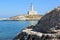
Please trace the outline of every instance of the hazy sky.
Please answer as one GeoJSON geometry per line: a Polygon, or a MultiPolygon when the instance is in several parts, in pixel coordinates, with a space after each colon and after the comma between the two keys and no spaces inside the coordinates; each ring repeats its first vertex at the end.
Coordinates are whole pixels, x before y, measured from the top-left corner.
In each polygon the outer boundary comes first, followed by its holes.
{"type": "Polygon", "coordinates": [[[9,17],[21,14],[27,14],[27,11],[29,11],[31,3],[33,4],[36,11],[40,14],[44,14],[48,11],[53,9],[58,6],[60,6],[60,0],[0,0],[0,17],[9,17]]]}

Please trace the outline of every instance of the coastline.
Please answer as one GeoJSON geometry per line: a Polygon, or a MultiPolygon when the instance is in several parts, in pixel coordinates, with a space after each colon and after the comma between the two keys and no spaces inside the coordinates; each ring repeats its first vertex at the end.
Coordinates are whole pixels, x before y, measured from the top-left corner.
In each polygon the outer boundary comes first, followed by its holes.
{"type": "Polygon", "coordinates": [[[21,19],[17,18],[13,19],[15,18],[4,18],[0,19],[0,20],[9,21],[34,21],[42,19],[40,18],[42,17],[38,18],[19,18],[21,19]]]}

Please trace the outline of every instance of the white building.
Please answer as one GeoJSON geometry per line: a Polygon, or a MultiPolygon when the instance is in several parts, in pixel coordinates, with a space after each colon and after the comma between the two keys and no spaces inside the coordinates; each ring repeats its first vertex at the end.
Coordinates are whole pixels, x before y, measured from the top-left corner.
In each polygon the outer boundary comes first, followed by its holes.
{"type": "Polygon", "coordinates": [[[37,15],[37,13],[38,12],[34,11],[34,7],[31,3],[30,12],[29,10],[28,15],[37,15]]]}

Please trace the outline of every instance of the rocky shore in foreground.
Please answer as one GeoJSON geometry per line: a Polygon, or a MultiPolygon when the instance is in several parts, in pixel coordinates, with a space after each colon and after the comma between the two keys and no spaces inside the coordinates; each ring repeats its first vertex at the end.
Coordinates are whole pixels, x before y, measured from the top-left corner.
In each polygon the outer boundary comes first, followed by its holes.
{"type": "Polygon", "coordinates": [[[44,33],[35,31],[34,32],[32,28],[27,28],[23,30],[22,31],[22,32],[17,35],[13,40],[60,40],[60,30],[55,33],[56,32],[52,33],[44,33]]]}
{"type": "Polygon", "coordinates": [[[19,33],[13,40],[60,40],[60,7],[58,7],[56,8],[45,15],[41,18],[35,26],[30,26],[26,28],[23,30],[21,30],[23,31],[19,33]]]}

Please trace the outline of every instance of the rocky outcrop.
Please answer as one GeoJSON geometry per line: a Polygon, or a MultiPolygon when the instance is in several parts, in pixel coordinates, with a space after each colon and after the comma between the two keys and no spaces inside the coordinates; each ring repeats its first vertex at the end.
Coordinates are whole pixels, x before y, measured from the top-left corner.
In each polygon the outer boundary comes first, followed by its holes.
{"type": "Polygon", "coordinates": [[[41,32],[39,31],[44,32],[48,32],[53,28],[60,28],[60,7],[58,7],[56,8],[45,15],[41,18],[34,29],[36,29],[34,30],[41,32]]]}
{"type": "Polygon", "coordinates": [[[42,15],[31,15],[25,14],[27,15],[20,15],[14,16],[9,18],[8,20],[37,20],[41,19],[42,15]]]}
{"type": "Polygon", "coordinates": [[[58,7],[56,8],[45,15],[41,18],[35,26],[31,26],[26,28],[23,30],[22,31],[22,32],[17,35],[13,40],[60,40],[60,7],[58,7]]]}

